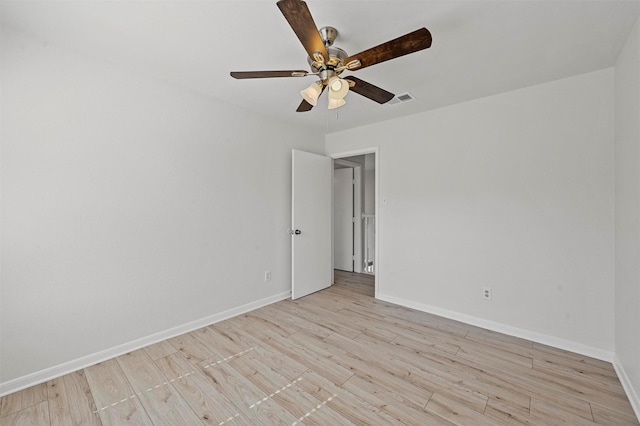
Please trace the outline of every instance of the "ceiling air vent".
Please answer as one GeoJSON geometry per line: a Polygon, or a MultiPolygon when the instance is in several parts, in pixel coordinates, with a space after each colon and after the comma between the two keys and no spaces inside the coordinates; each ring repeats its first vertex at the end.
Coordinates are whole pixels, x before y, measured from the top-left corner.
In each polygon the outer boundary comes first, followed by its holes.
{"type": "Polygon", "coordinates": [[[412,94],[411,94],[407,92],[396,96],[390,100],[387,104],[390,105],[395,105],[397,104],[409,102],[415,99],[412,94]]]}

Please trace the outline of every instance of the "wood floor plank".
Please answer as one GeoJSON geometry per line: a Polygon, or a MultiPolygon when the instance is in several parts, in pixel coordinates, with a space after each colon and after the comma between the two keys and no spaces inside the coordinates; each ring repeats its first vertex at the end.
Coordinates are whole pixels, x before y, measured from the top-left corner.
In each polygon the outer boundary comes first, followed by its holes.
{"type": "Polygon", "coordinates": [[[444,345],[436,341],[425,339],[417,339],[413,337],[407,337],[401,332],[390,344],[394,345],[399,350],[409,351],[418,354],[430,354],[434,356],[441,356],[445,358],[450,358],[458,352],[459,347],[452,344],[444,345]]]}
{"type": "Polygon", "coordinates": [[[164,357],[177,351],[177,350],[170,342],[165,340],[148,346],[144,348],[145,351],[153,361],[154,360],[164,357]]]}
{"type": "Polygon", "coordinates": [[[175,352],[155,361],[156,364],[172,384],[203,423],[210,425],[218,425],[239,414],[240,410],[219,391],[206,377],[200,370],[195,370],[192,364],[180,353],[175,352]]]}
{"type": "Polygon", "coordinates": [[[566,379],[569,383],[576,381],[584,385],[590,386],[607,391],[607,393],[617,398],[625,398],[625,392],[619,380],[615,380],[607,376],[604,376],[596,372],[587,372],[578,370],[574,368],[566,368],[561,365],[553,365],[545,361],[533,359],[533,369],[537,371],[543,371],[547,374],[555,375],[566,379]]]}
{"type": "Polygon", "coordinates": [[[371,288],[370,292],[366,294],[373,297],[373,288],[375,281],[375,275],[369,274],[363,274],[346,271],[335,269],[334,272],[335,281],[343,283],[356,283],[365,284],[371,288]]]}
{"type": "Polygon", "coordinates": [[[179,395],[170,381],[171,378],[166,378],[144,350],[137,350],[121,356],[116,359],[149,417],[155,425],[165,424],[170,425],[182,424],[199,425],[203,424],[193,411],[179,395]]]}
{"type": "Polygon", "coordinates": [[[234,327],[241,328],[250,325],[256,321],[256,318],[248,314],[242,314],[237,316],[227,319],[216,324],[217,326],[222,327],[234,327]]]}
{"type": "Polygon", "coordinates": [[[395,366],[377,357],[371,357],[363,347],[342,336],[335,334],[324,340],[329,346],[326,347],[334,353],[333,359],[344,367],[349,367],[355,372],[382,387],[392,392],[397,399],[410,401],[422,408],[428,400],[432,393],[429,388],[421,387],[407,380],[411,373],[407,369],[395,366]]]}
{"type": "MultiPolygon", "coordinates": [[[[332,360],[313,350],[306,345],[296,342],[293,334],[287,338],[274,334],[268,335],[270,332],[260,331],[259,335],[267,334],[267,336],[261,340],[261,344],[266,346],[272,350],[283,354],[308,368],[312,368],[319,373],[332,382],[339,385],[345,382],[353,373],[351,370],[333,362],[332,360]]],[[[255,330],[244,330],[249,334],[254,335],[255,330]]]]}
{"type": "Polygon", "coordinates": [[[530,369],[533,368],[533,360],[532,358],[506,352],[484,347],[471,346],[463,344],[455,355],[458,357],[477,361],[484,364],[498,366],[502,368],[511,364],[530,369]]]}
{"type": "Polygon", "coordinates": [[[286,423],[290,424],[298,420],[296,418],[273,401],[268,394],[262,391],[241,374],[226,363],[221,363],[212,368],[204,369],[204,373],[218,389],[223,394],[239,408],[249,419],[258,424],[277,424],[286,423]]]}
{"type": "MultiPolygon", "coordinates": [[[[434,375],[434,386],[441,382],[460,385],[467,389],[474,390],[485,396],[508,402],[514,406],[528,410],[530,403],[530,397],[524,393],[509,389],[495,383],[491,380],[486,380],[490,377],[480,369],[472,368],[457,361],[455,356],[437,351],[425,351],[423,345],[419,345],[420,350],[415,350],[415,343],[408,343],[409,346],[399,351],[390,345],[391,349],[379,348],[385,344],[378,342],[378,351],[384,351],[398,360],[406,363],[422,370],[421,374],[434,375]],[[426,353],[432,356],[427,358],[426,353]]],[[[440,386],[438,392],[447,395],[440,386]]],[[[457,400],[452,394],[449,398],[457,400]]],[[[363,336],[358,338],[362,340],[363,336]]]]}
{"type": "Polygon", "coordinates": [[[291,381],[274,370],[262,363],[257,359],[242,357],[229,361],[231,365],[265,393],[272,394],[273,401],[285,409],[300,421],[306,424],[348,424],[349,422],[343,417],[334,412],[331,408],[320,405],[315,398],[308,394],[297,384],[304,377],[291,381]]]}
{"type": "Polygon", "coordinates": [[[402,319],[411,322],[436,330],[438,330],[463,337],[465,336],[469,330],[469,326],[464,325],[455,321],[442,321],[442,318],[435,315],[404,308],[405,309],[399,309],[384,319],[387,320],[392,320],[392,318],[402,319]]]}
{"type": "Polygon", "coordinates": [[[240,336],[235,329],[226,327],[218,327],[214,326],[204,327],[191,333],[205,345],[210,351],[216,353],[221,358],[230,357],[255,347],[255,341],[248,341],[245,336],[240,336]]]}
{"type": "Polygon", "coordinates": [[[169,339],[169,342],[191,363],[195,366],[202,362],[205,362],[218,360],[221,358],[215,352],[211,350],[196,337],[191,333],[188,333],[169,339]]]}
{"type": "Polygon", "coordinates": [[[286,301],[282,301],[271,305],[263,307],[251,313],[251,316],[259,320],[263,321],[262,327],[270,329],[274,328],[277,333],[285,337],[300,330],[298,327],[291,323],[285,312],[283,312],[279,309],[280,305],[286,303],[286,301]]]}
{"type": "Polygon", "coordinates": [[[265,336],[259,338],[251,335],[242,328],[232,326],[228,328],[235,333],[236,338],[245,342],[250,347],[243,356],[253,359],[258,359],[265,364],[279,373],[292,380],[300,376],[308,367],[294,360],[281,352],[276,351],[262,344],[261,340],[265,336]]]}
{"type": "Polygon", "coordinates": [[[309,394],[314,396],[320,403],[324,403],[335,411],[349,420],[349,421],[359,425],[397,425],[396,419],[351,393],[327,380],[313,371],[308,371],[303,375],[304,379],[298,385],[305,389],[309,394]]]}
{"type": "Polygon", "coordinates": [[[295,329],[291,329],[285,326],[282,326],[266,318],[259,316],[254,316],[252,312],[252,317],[254,317],[256,321],[249,326],[242,328],[246,330],[251,330],[256,332],[263,331],[275,334],[281,337],[286,337],[299,330],[295,329]]]}
{"type": "Polygon", "coordinates": [[[310,368],[296,361],[290,357],[284,354],[276,352],[264,346],[258,345],[255,350],[247,353],[246,356],[247,358],[259,360],[282,375],[291,380],[295,379],[310,368]]]}
{"type": "Polygon", "coordinates": [[[457,364],[462,365],[466,365],[470,368],[475,368],[482,376],[484,380],[501,387],[528,395],[542,401],[561,403],[566,411],[585,418],[591,418],[591,410],[588,401],[584,400],[580,394],[568,392],[564,389],[559,389],[555,386],[546,380],[541,380],[532,373],[530,369],[524,368],[518,368],[513,366],[509,369],[499,369],[482,364],[475,361],[471,361],[460,358],[457,364]]]}
{"type": "Polygon", "coordinates": [[[528,408],[525,410],[520,407],[515,407],[504,402],[490,398],[484,413],[487,417],[494,420],[497,424],[509,426],[534,426],[539,424],[539,420],[534,418],[529,412],[528,408]]]}
{"type": "Polygon", "coordinates": [[[425,407],[438,415],[457,425],[491,426],[495,426],[495,421],[474,410],[466,407],[435,392],[425,407]]]}
{"type": "Polygon", "coordinates": [[[72,407],[70,411],[73,425],[101,425],[102,423],[97,413],[97,409],[88,383],[84,371],[82,370],[68,374],[63,377],[67,399],[72,407]]]}
{"type": "Polygon", "coordinates": [[[392,363],[408,370],[411,374],[411,381],[425,388],[429,388],[431,391],[444,396],[466,407],[481,413],[484,412],[485,407],[489,397],[476,389],[472,389],[468,384],[463,381],[451,381],[429,371],[407,363],[398,359],[392,359],[392,363]]]}
{"type": "Polygon", "coordinates": [[[564,424],[575,426],[593,426],[594,424],[592,415],[590,419],[572,413],[567,411],[560,405],[555,404],[548,401],[543,401],[532,397],[530,412],[532,416],[538,419],[541,423],[564,424]]]}
{"type": "Polygon", "coordinates": [[[22,403],[25,390],[6,395],[2,398],[0,410],[0,415],[3,417],[21,411],[23,407],[22,403]]]}
{"type": "Polygon", "coordinates": [[[117,361],[113,359],[87,368],[84,371],[102,423],[106,425],[151,425],[152,423],[141,404],[137,395],[131,387],[117,361]]]}
{"type": "Polygon", "coordinates": [[[409,375],[406,380],[424,389],[428,389],[431,393],[437,392],[470,408],[483,413],[488,397],[488,396],[466,386],[459,380],[451,380],[451,376],[442,371],[436,369],[422,368],[424,358],[414,353],[394,351],[394,347],[382,341],[378,341],[368,336],[362,335],[355,339],[355,340],[364,344],[370,352],[378,354],[378,358],[384,360],[391,365],[396,366],[402,371],[407,371],[409,375]]]}
{"type": "Polygon", "coordinates": [[[36,405],[48,399],[47,388],[46,382],[41,384],[33,386],[22,391],[22,405],[23,409],[36,405]]]}
{"type": "Polygon", "coordinates": [[[561,358],[575,365],[580,366],[584,369],[587,368],[600,370],[600,372],[607,373],[612,377],[617,377],[615,370],[611,363],[600,360],[583,355],[568,351],[535,342],[532,343],[533,350],[539,354],[544,353],[555,356],[557,360],[561,358]]]}
{"type": "Polygon", "coordinates": [[[640,422],[635,417],[634,412],[621,413],[598,404],[592,403],[591,406],[594,420],[597,424],[611,426],[635,426],[640,425],[640,422]]]}
{"type": "Polygon", "coordinates": [[[425,357],[461,372],[461,367],[467,368],[482,380],[495,386],[503,387],[508,390],[531,395],[543,400],[560,400],[564,402],[567,408],[576,414],[584,416],[589,415],[590,409],[587,402],[567,392],[567,388],[561,388],[546,380],[538,380],[531,369],[514,365],[506,370],[504,365],[497,363],[486,364],[481,360],[467,360],[463,358],[452,360],[445,356],[423,352],[425,357]]]}
{"type": "Polygon", "coordinates": [[[372,316],[362,314],[361,311],[349,309],[342,309],[339,311],[342,322],[357,330],[362,334],[366,334],[381,340],[391,341],[397,337],[397,332],[387,327],[381,318],[376,318],[372,316]]]}
{"type": "Polygon", "coordinates": [[[50,425],[48,401],[44,401],[27,408],[9,413],[5,416],[0,417],[0,424],[3,426],[35,426],[50,425]]]}
{"type": "Polygon", "coordinates": [[[434,425],[452,425],[454,424],[430,411],[415,406],[411,404],[404,404],[394,398],[394,396],[384,389],[360,377],[356,374],[341,386],[343,388],[392,417],[401,424],[420,426],[427,424],[434,425]]]}
{"type": "Polygon", "coordinates": [[[64,379],[61,377],[47,382],[48,397],[49,405],[49,417],[51,426],[57,426],[72,425],[73,421],[70,410],[71,404],[67,397],[64,383],[64,379]]]}
{"type": "Polygon", "coordinates": [[[317,336],[323,338],[333,333],[334,331],[324,325],[325,321],[324,318],[302,309],[297,305],[293,303],[280,303],[279,307],[282,311],[286,312],[291,319],[292,323],[300,329],[306,332],[317,336]]]}
{"type": "Polygon", "coordinates": [[[564,377],[556,371],[550,371],[538,369],[529,371],[520,374],[525,377],[530,381],[538,380],[543,382],[548,386],[556,391],[565,395],[578,394],[581,399],[592,402],[596,402],[611,409],[622,413],[626,412],[631,413],[629,402],[619,392],[611,390],[602,386],[595,386],[591,383],[583,380],[579,377],[564,377]]]}
{"type": "Polygon", "coordinates": [[[323,326],[335,333],[351,338],[355,337],[363,332],[363,328],[359,325],[351,322],[343,318],[336,316],[332,310],[323,307],[323,302],[317,302],[320,298],[314,294],[311,296],[316,296],[313,301],[309,300],[305,302],[299,301],[295,301],[300,308],[307,311],[316,318],[321,318],[323,326]],[[321,303],[318,305],[315,303],[321,303]]]}
{"type": "Polygon", "coordinates": [[[472,327],[465,336],[465,338],[476,341],[494,344],[498,344],[500,342],[507,345],[512,345],[521,346],[525,348],[533,348],[533,342],[529,340],[490,330],[484,329],[477,327],[472,327]]]}

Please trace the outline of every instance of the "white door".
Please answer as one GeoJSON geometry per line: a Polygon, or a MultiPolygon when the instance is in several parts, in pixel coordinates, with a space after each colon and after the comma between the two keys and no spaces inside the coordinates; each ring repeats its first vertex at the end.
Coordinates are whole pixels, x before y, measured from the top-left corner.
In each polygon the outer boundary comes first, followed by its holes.
{"type": "Polygon", "coordinates": [[[334,169],[333,184],[334,208],[334,268],[346,271],[353,272],[354,268],[354,198],[353,168],[334,169]]]}
{"type": "Polygon", "coordinates": [[[332,180],[333,164],[330,158],[293,149],[292,157],[292,299],[296,299],[331,286],[332,274],[331,256],[332,250],[332,237],[331,232],[332,180]]]}

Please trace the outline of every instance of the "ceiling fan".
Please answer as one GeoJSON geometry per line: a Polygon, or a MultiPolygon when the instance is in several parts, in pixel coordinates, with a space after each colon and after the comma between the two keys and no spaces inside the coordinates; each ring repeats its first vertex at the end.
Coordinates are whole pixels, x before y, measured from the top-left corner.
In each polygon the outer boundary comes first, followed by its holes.
{"type": "Polygon", "coordinates": [[[231,77],[241,79],[318,76],[319,80],[300,92],[303,99],[296,112],[303,112],[311,110],[322,92],[328,87],[329,109],[340,107],[346,103],[344,98],[350,90],[383,105],[396,95],[372,84],[352,76],[341,78],[340,74],[346,70],[354,71],[431,47],[432,36],[425,27],[353,55],[349,55],[343,50],[332,45],[338,35],[338,31],[332,27],[323,27],[318,30],[305,1],[299,0],[278,0],[277,5],[307,52],[311,72],[304,70],[242,71],[234,71],[230,73],[231,77]]]}

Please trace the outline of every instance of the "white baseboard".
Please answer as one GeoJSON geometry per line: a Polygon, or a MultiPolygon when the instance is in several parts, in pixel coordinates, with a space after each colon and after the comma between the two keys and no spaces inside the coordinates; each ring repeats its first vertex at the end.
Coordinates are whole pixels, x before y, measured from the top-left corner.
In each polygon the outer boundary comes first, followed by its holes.
{"type": "Polygon", "coordinates": [[[538,333],[492,321],[421,303],[379,293],[376,297],[381,300],[458,321],[490,330],[517,337],[554,347],[609,362],[613,362],[613,352],[592,347],[575,342],[544,334],[538,333]]]}
{"type": "Polygon", "coordinates": [[[633,409],[638,420],[640,420],[640,397],[638,393],[639,390],[635,390],[624,368],[620,362],[617,356],[614,354],[613,366],[619,378],[633,409]]]}
{"type": "Polygon", "coordinates": [[[290,297],[292,292],[288,291],[215,314],[132,341],[92,354],[73,360],[24,376],[6,382],[0,383],[0,397],[47,381],[96,364],[144,347],[224,320],[245,313],[290,297]]]}

